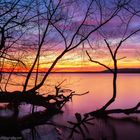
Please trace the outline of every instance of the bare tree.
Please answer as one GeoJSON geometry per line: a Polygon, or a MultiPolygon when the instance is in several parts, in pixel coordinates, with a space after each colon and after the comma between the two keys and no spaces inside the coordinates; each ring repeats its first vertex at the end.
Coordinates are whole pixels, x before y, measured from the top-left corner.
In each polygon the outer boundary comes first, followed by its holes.
{"type": "MultiPolygon", "coordinates": [[[[93,48],[95,53],[94,45],[93,47],[92,44],[94,41],[95,44],[95,40],[92,42],[93,38],[88,38],[83,44],[83,46],[85,50],[86,48],[86,53],[89,59],[92,63],[95,63],[102,67],[103,67],[108,70],[106,71],[112,73],[113,77],[112,86],[113,87],[112,96],[107,102],[107,103],[97,110],[86,113],[83,117],[80,113],[75,113],[76,121],[74,122],[67,122],[72,126],[72,130],[70,136],[71,138],[73,135],[75,130],[79,130],[83,137],[85,137],[85,131],[87,131],[87,129],[85,125],[89,124],[93,124],[89,121],[94,119],[96,117],[106,117],[110,114],[115,114],[122,113],[126,115],[135,114],[140,113],[139,106],[140,108],[140,102],[136,103],[137,104],[133,107],[125,109],[121,108],[113,109],[108,109],[109,106],[115,101],[117,94],[117,79],[119,70],[118,66],[118,62],[121,60],[126,58],[128,56],[119,57],[119,52],[124,45],[126,45],[125,43],[131,39],[133,39],[139,35],[140,30],[140,26],[139,25],[134,27],[132,25],[137,21],[139,21],[139,15],[140,9],[139,11],[139,6],[133,7],[130,2],[134,2],[133,0],[132,1],[128,1],[128,5],[125,5],[123,10],[115,17],[115,20],[117,20],[118,26],[117,25],[113,26],[115,24],[111,23],[112,24],[108,23],[108,27],[112,27],[111,29],[106,27],[100,28],[97,32],[100,38],[100,39],[96,40],[102,42],[102,46],[106,47],[107,50],[111,59],[113,66],[111,66],[98,60],[97,59],[92,52],[93,48]],[[91,49],[88,48],[88,50],[84,45],[86,43],[88,43],[91,49]]],[[[121,5],[123,1],[119,1],[121,5]]],[[[135,1],[136,4],[137,3],[139,1],[135,1]]]]}
{"type": "MultiPolygon", "coordinates": [[[[61,26],[59,25],[65,22],[65,24],[69,23],[68,25],[70,26],[70,22],[71,24],[75,21],[73,19],[76,17],[64,17],[60,17],[61,20],[60,21],[57,19],[54,20],[54,15],[55,17],[58,11],[59,11],[59,7],[63,5],[66,6],[66,3],[65,5],[60,1],[56,4],[52,3],[52,0],[51,2],[52,8],[53,6],[53,11],[49,12],[49,16],[46,27],[44,30],[41,40],[40,45],[39,43],[37,54],[33,64],[28,74],[24,87],[23,92],[25,92],[28,84],[29,79],[34,68],[36,64],[42,47],[46,36],[50,26],[52,27],[58,32],[62,39],[64,46],[64,48],[62,52],[56,58],[53,62],[40,83],[31,89],[26,92],[32,92],[38,89],[43,85],[47,78],[49,74],[52,70],[54,67],[63,56],[70,51],[76,48],[92,34],[108,22],[114,17],[116,16],[118,12],[122,9],[122,5],[116,4],[111,7],[113,7],[111,13],[109,10],[108,14],[109,15],[105,17],[107,18],[103,18],[103,11],[104,13],[103,7],[107,3],[103,3],[103,5],[100,4],[93,0],[91,0],[88,4],[86,1],[87,7],[88,8],[84,11],[84,15],[82,20],[74,24],[77,24],[75,28],[72,33],[71,33],[67,31],[66,27],[63,27],[62,29],[58,26],[61,26]],[[87,21],[91,19],[92,17],[93,19],[97,16],[94,12],[94,8],[96,8],[99,10],[100,16],[96,23],[94,23],[95,25],[90,24],[88,25],[87,21]],[[87,31],[84,35],[83,31],[86,29],[87,29],[87,31]],[[96,3],[96,7],[95,5],[96,3]]],[[[127,4],[127,2],[125,2],[124,1],[123,6],[127,4]]],[[[67,16],[69,16],[68,13],[67,16]]]]}
{"type": "MultiPolygon", "coordinates": [[[[34,18],[30,15],[32,1],[28,1],[28,3],[21,1],[22,0],[8,1],[2,0],[0,3],[0,70],[1,80],[3,79],[2,76],[2,71],[4,71],[6,65],[9,63],[10,66],[11,64],[11,70],[13,70],[12,66],[21,66],[26,67],[26,66],[22,59],[21,61],[22,55],[20,55],[18,56],[10,52],[14,52],[15,50],[19,51],[22,50],[22,49],[19,44],[26,31],[30,28],[28,26],[30,18],[34,18]]],[[[8,80],[9,81],[8,79],[5,85],[5,89],[8,84],[8,80]]],[[[2,91],[2,88],[1,89],[2,91]]]]}
{"type": "MultiPolygon", "coordinates": [[[[48,77],[52,71],[63,58],[66,55],[71,51],[77,48],[81,48],[82,43],[88,42],[90,44],[91,39],[96,38],[97,32],[103,40],[110,54],[113,64],[113,68],[99,61],[95,60],[91,57],[91,52],[87,51],[86,52],[91,62],[96,63],[108,69],[113,75],[113,95],[109,101],[99,110],[87,113],[83,118],[79,113],[76,113],[76,123],[70,122],[74,126],[72,130],[72,134],[77,128],[82,132],[80,125],[84,125],[94,118],[90,116],[100,115],[101,116],[113,113],[123,113],[127,114],[134,113],[140,113],[138,109],[140,105],[140,102],[134,107],[127,109],[116,109],[108,110],[107,108],[115,101],[117,93],[118,60],[125,58],[118,58],[119,51],[126,41],[140,31],[140,27],[129,30],[129,26],[135,17],[139,17],[139,8],[135,9],[130,4],[135,0],[113,0],[109,1],[103,0],[64,0],[66,1],[60,0],[18,0],[7,2],[3,0],[0,3],[0,25],[0,72],[3,73],[5,65],[9,62],[12,67],[4,86],[0,90],[0,102],[6,102],[11,103],[15,113],[12,122],[18,126],[20,131],[37,125],[46,123],[47,120],[54,115],[60,112],[63,106],[74,96],[80,96],[88,93],[78,94],[71,90],[67,96],[63,94],[61,86],[62,82],[54,87],[55,89],[55,94],[44,96],[40,94],[39,90],[48,79],[48,77]],[[12,79],[13,71],[20,65],[27,67],[22,90],[10,92],[7,87],[10,85],[10,79],[12,79]],[[113,40],[110,35],[106,37],[109,33],[105,31],[107,25],[112,26],[112,31],[116,33],[116,24],[110,25],[117,19],[121,22],[120,29],[125,26],[122,31],[117,29],[120,33],[119,39],[115,47],[111,43],[110,38],[113,40]],[[33,105],[32,114],[31,114],[20,119],[18,119],[18,106],[23,102],[33,105]],[[41,66],[42,56],[45,58],[44,64],[49,64],[48,70],[45,69],[45,74],[41,77],[39,71],[41,66]],[[56,55],[51,61],[46,59],[52,47],[49,42],[53,42],[55,47],[53,48],[56,55]],[[34,110],[34,105],[43,107],[47,109],[41,113],[34,110]],[[30,63],[28,56],[33,54],[29,52],[34,52],[34,56],[30,56],[30,63]],[[30,80],[32,80],[34,84],[30,85],[30,80]],[[14,55],[17,51],[19,55],[14,55]],[[20,125],[21,121],[25,125],[20,125]],[[56,53],[57,49],[60,52],[56,53]],[[123,15],[126,11],[126,15],[123,15]],[[33,72],[37,72],[34,75],[33,72]]],[[[2,123],[9,123],[8,119],[1,117],[2,123]]],[[[0,73],[0,80],[4,79],[0,73]]],[[[114,37],[114,33],[110,34],[114,37]]]]}
{"type": "MultiPolygon", "coordinates": [[[[117,14],[127,5],[129,1],[125,0],[121,1],[114,1],[110,4],[104,0],[82,0],[82,4],[80,0],[73,1],[65,0],[67,1],[57,0],[55,1],[51,0],[45,1],[47,0],[36,1],[38,0],[24,1],[19,0],[12,4],[1,16],[1,53],[1,57],[4,61],[0,61],[0,62],[4,62],[8,55],[10,57],[10,50],[15,48],[19,51],[16,46],[18,44],[22,49],[22,51],[30,51],[34,50],[34,55],[32,58],[31,64],[29,65],[28,59],[15,58],[7,57],[11,61],[15,61],[23,64],[28,65],[27,72],[23,86],[23,89],[19,91],[7,91],[2,89],[0,93],[0,102],[9,102],[14,104],[15,111],[15,115],[18,116],[18,106],[21,102],[25,102],[33,105],[42,106],[47,109],[47,113],[51,116],[54,114],[58,113],[65,104],[65,103],[71,99],[73,95],[77,95],[72,91],[66,96],[61,93],[61,86],[55,86],[56,91],[56,95],[49,95],[45,97],[40,94],[38,90],[43,86],[49,75],[61,59],[69,52],[79,47],[85,41],[91,36],[104,26],[109,22],[115,17],[119,15],[117,14]],[[41,64],[41,56],[44,49],[49,50],[48,43],[51,39],[55,42],[59,44],[58,48],[60,51],[57,55],[52,61],[48,69],[40,81],[38,80],[40,64],[41,64]],[[34,82],[34,85],[29,86],[29,81],[33,78],[34,82]],[[34,71],[37,72],[35,78],[31,77],[34,71]],[[9,36],[14,39],[9,41],[9,36]],[[6,19],[2,17],[6,15],[6,19]],[[49,102],[53,99],[53,103],[49,102]],[[26,6],[23,5],[25,1],[26,6]],[[7,46],[8,42],[11,44],[7,46]]],[[[114,65],[116,69],[113,73],[114,75],[114,86],[117,78],[117,66],[116,56],[117,52],[121,45],[129,36],[122,39],[120,46],[118,46],[115,53],[111,51],[110,52],[114,61],[114,65]]],[[[5,87],[8,86],[9,80],[11,76],[9,74],[5,87]]],[[[105,109],[114,99],[114,97],[104,108],[105,109]]],[[[106,43],[110,49],[110,46],[106,39],[106,43]]],[[[116,88],[113,95],[116,96],[116,88]]],[[[4,63],[2,67],[4,67],[4,63]]]]}
{"type": "MultiPolygon", "coordinates": [[[[87,50],[86,53],[88,57],[90,59],[88,60],[99,65],[103,67],[113,74],[113,82],[112,80],[113,86],[113,94],[111,98],[104,106],[99,109],[99,111],[104,111],[115,101],[117,93],[117,86],[118,68],[118,61],[119,61],[126,58],[126,56],[119,58],[118,57],[119,51],[127,41],[128,40],[135,36],[135,35],[139,33],[140,29],[140,27],[139,26],[135,28],[131,29],[131,26],[136,19],[135,19],[139,11],[131,12],[127,9],[129,8],[124,7],[124,11],[126,12],[126,15],[121,15],[119,14],[118,16],[120,20],[119,26],[115,28],[109,32],[103,32],[103,30],[100,30],[99,33],[104,39],[105,46],[106,46],[108,50],[111,57],[111,59],[113,63],[113,67],[103,63],[97,60],[94,60],[91,56],[91,55],[87,50]],[[115,39],[115,33],[114,36],[112,37],[113,32],[114,34],[115,32],[117,36],[117,41],[114,41],[116,43],[114,43],[109,42],[109,40],[109,39],[113,42],[116,38],[115,39]],[[111,31],[111,36],[109,35],[110,33],[111,31]],[[106,38],[109,38],[108,41],[106,38]],[[112,39],[110,39],[111,37],[112,39]],[[107,37],[108,36],[110,37],[107,37]]],[[[139,102],[136,106],[136,108],[134,107],[131,111],[131,108],[128,112],[132,112],[139,108],[139,102]]],[[[122,112],[126,113],[125,112],[124,110],[120,110],[120,114],[122,112]]],[[[93,114],[97,111],[90,113],[93,114]]],[[[92,45],[89,43],[88,41],[89,45],[92,45]]],[[[119,113],[119,111],[116,112],[119,113]]],[[[127,112],[127,110],[125,111],[127,112]]],[[[114,110],[113,112],[115,112],[114,110]]]]}
{"type": "MultiPolygon", "coordinates": [[[[2,29],[5,29],[5,33],[12,28],[17,28],[17,26],[25,27],[24,26],[25,22],[29,20],[29,27],[32,29],[26,28],[30,31],[33,31],[35,27],[36,31],[35,34],[35,38],[32,40],[37,40],[36,42],[31,40],[25,42],[29,43],[26,45],[36,46],[36,54],[32,64],[25,80],[25,83],[23,87],[23,91],[19,91],[19,93],[36,93],[36,90],[40,88],[43,85],[51,71],[63,56],[72,50],[78,47],[83,42],[92,34],[103,26],[116,16],[128,2],[129,1],[124,1],[124,2],[120,4],[120,2],[109,5],[110,9],[108,11],[108,3],[104,2],[102,3],[98,1],[92,0],[88,1],[84,1],[84,9],[82,13],[79,13],[80,8],[79,5],[78,6],[76,2],[70,3],[74,6],[69,5],[68,1],[64,2],[60,0],[55,2],[51,0],[47,2],[47,1],[44,0],[39,2],[35,1],[30,1],[30,4],[26,9],[22,8],[22,11],[17,10],[15,13],[15,9],[18,3],[24,5],[19,1],[15,4],[11,6],[10,11],[10,13],[12,9],[15,15],[9,14],[13,16],[8,19],[8,21],[3,25],[2,29]],[[42,49],[44,47],[47,37],[48,39],[50,34],[51,36],[53,30],[53,36],[55,37],[55,34],[60,37],[56,38],[61,41],[63,45],[63,48],[59,55],[54,59],[51,65],[48,70],[45,74],[41,81],[37,84],[37,77],[36,79],[35,86],[33,86],[33,88],[27,90],[29,80],[30,80],[32,73],[37,65],[38,68],[39,66],[39,61],[42,49]],[[78,14],[83,14],[78,21],[78,23],[75,19],[78,14]],[[20,20],[15,17],[19,17],[18,16],[20,12],[21,15],[19,16],[20,20]],[[23,11],[25,11],[27,10],[26,14],[23,14],[23,11]],[[79,10],[75,11],[76,7],[79,10]],[[9,29],[5,28],[9,24],[8,28],[9,29]],[[106,12],[106,16],[105,17],[104,12],[106,12]],[[26,19],[25,21],[25,17],[29,17],[26,19]],[[94,23],[91,23],[96,19],[94,23]],[[13,20],[15,18],[17,21],[13,20]],[[69,9],[71,10],[69,13],[69,9]],[[31,10],[30,14],[29,10],[31,10]],[[86,30],[86,32],[83,31],[86,30]],[[32,7],[33,9],[30,8],[32,7]],[[96,12],[98,11],[99,13],[96,12]],[[30,16],[27,15],[29,14],[30,16]]],[[[6,49],[8,48],[1,44],[1,49],[6,49]]],[[[25,40],[23,36],[23,40],[21,43],[25,40]]],[[[11,44],[14,45],[15,41],[11,44]]],[[[2,41],[0,42],[3,42],[3,38],[2,41]]]]}

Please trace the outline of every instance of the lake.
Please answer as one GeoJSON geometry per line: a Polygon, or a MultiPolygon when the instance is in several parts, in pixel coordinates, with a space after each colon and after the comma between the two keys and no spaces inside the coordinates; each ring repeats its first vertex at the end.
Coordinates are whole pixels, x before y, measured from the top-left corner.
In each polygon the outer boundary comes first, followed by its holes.
{"type": "MultiPolygon", "coordinates": [[[[73,120],[75,112],[79,112],[82,114],[98,109],[104,105],[112,96],[112,74],[106,74],[84,73],[54,73],[49,76],[47,81],[44,85],[39,91],[44,94],[54,93],[54,86],[57,85],[63,81],[61,87],[65,89],[70,89],[74,91],[79,94],[89,91],[89,94],[82,96],[75,96],[72,101],[67,104],[63,109],[64,111],[63,115],[58,115],[53,118],[54,121],[58,123],[63,122],[64,125],[68,125],[67,122],[69,120],[73,120]]],[[[140,124],[130,121],[122,121],[122,119],[110,119],[112,118],[106,120],[98,119],[95,120],[95,125],[92,129],[90,125],[90,135],[99,140],[105,137],[108,140],[114,139],[119,140],[127,139],[128,140],[140,140],[140,134],[139,132],[140,128],[140,124]]],[[[140,100],[140,74],[119,74],[117,82],[117,94],[116,101],[108,108],[127,108],[135,106],[140,100]]],[[[40,138],[35,139],[42,139],[54,140],[58,138],[54,135],[55,131],[54,127],[46,125],[37,127],[38,134],[40,134],[40,138]]],[[[20,90],[24,82],[25,74],[20,75],[13,75],[11,78],[10,84],[7,88],[7,90],[20,90]]],[[[30,109],[30,105],[25,107],[21,107],[21,111],[20,116],[25,115],[30,109]]],[[[31,135],[29,135],[29,130],[24,130],[26,131],[22,132],[26,139],[31,139],[31,135]]],[[[29,88],[33,86],[35,73],[34,75],[33,73],[29,88]]],[[[42,72],[39,77],[39,81],[42,78],[43,74],[42,72]]],[[[132,115],[132,117],[138,117],[139,120],[139,115],[132,115]]],[[[66,139],[65,134],[66,132],[63,131],[64,134],[63,139],[66,139]]],[[[120,115],[115,115],[115,117],[120,117],[120,115]]],[[[5,78],[8,76],[5,74],[5,78]]],[[[121,117],[125,117],[122,114],[121,117]]]]}

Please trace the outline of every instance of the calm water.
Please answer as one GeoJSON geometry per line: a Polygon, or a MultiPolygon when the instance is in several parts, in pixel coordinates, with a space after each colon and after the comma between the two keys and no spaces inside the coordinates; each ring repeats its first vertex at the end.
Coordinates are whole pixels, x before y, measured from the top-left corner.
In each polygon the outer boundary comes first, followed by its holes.
{"type": "MultiPolygon", "coordinates": [[[[46,82],[40,91],[42,93],[48,94],[49,93],[53,93],[54,91],[54,86],[59,84],[62,80],[63,81],[62,88],[66,89],[70,89],[74,91],[78,94],[83,93],[89,91],[89,94],[82,96],[77,96],[73,98],[73,102],[68,103],[63,109],[66,112],[62,115],[58,115],[54,117],[54,121],[59,122],[63,122],[63,124],[67,124],[66,121],[69,120],[73,120],[75,112],[79,112],[83,114],[90,111],[98,109],[108,101],[112,95],[112,75],[110,74],[51,74],[46,82]]],[[[128,139],[126,140],[139,140],[140,138],[140,132],[139,134],[140,127],[137,123],[127,122],[126,122],[119,120],[105,120],[107,121],[100,120],[96,120],[96,124],[93,129],[89,129],[94,131],[89,135],[93,135],[97,138],[96,139],[100,140],[102,135],[107,135],[106,137],[111,140],[114,136],[118,140],[128,139]]],[[[117,96],[116,101],[109,107],[112,108],[127,108],[135,106],[140,100],[140,85],[139,87],[140,79],[140,74],[119,74],[117,84],[117,96]]],[[[23,82],[24,84],[24,73],[23,76],[19,76],[15,75],[11,78],[12,80],[10,81],[11,85],[6,89],[9,90],[20,90],[22,87],[23,82]],[[17,85],[18,82],[18,87],[17,85]]],[[[54,139],[58,139],[54,137],[55,129],[50,127],[49,128],[48,130],[48,126],[40,126],[38,130],[38,131],[43,134],[40,139],[49,139],[47,140],[54,139]],[[47,131],[49,135],[46,134],[47,131]]],[[[22,110],[21,115],[27,113],[30,107],[28,106],[27,108],[23,107],[22,110]]],[[[28,133],[29,132],[24,131],[23,133],[27,139],[30,139],[28,133]]],[[[33,79],[30,80],[30,84],[29,89],[33,84],[34,74],[32,75],[33,79]]],[[[42,78],[43,74],[39,77],[39,81],[42,78]]],[[[6,79],[7,75],[5,75],[6,79]]]]}
{"type": "MultiPolygon", "coordinates": [[[[83,93],[89,91],[89,94],[82,96],[80,96],[74,97],[73,101],[70,105],[70,109],[72,113],[77,111],[82,113],[96,109],[100,108],[103,105],[109,100],[112,95],[112,75],[110,74],[51,74],[48,78],[47,82],[44,85],[39,91],[46,94],[55,92],[54,87],[56,85],[57,85],[63,81],[64,81],[61,86],[62,88],[66,89],[70,89],[74,91],[78,94],[83,93]]],[[[130,107],[134,105],[139,101],[140,101],[140,74],[119,74],[117,84],[117,96],[116,100],[111,106],[111,108],[118,107],[126,107],[124,108],[130,107]]],[[[25,79],[24,75],[22,76],[13,75],[9,83],[12,84],[7,87],[7,90],[12,91],[17,90],[21,90],[25,79]]],[[[34,82],[33,81],[35,80],[31,79],[29,89],[33,86],[34,82]]],[[[41,79],[43,74],[39,77],[39,81],[41,79]]],[[[33,79],[34,77],[34,73],[32,77],[33,79]]],[[[6,75],[5,78],[7,77],[6,75]]]]}

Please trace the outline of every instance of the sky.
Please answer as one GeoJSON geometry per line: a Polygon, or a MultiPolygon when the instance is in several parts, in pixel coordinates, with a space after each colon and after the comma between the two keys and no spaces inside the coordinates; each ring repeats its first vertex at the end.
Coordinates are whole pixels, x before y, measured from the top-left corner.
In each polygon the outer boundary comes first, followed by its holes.
{"type": "MultiPolygon", "coordinates": [[[[129,10],[124,9],[114,18],[102,27],[96,32],[95,32],[89,36],[88,41],[84,41],[84,48],[81,43],[77,48],[65,54],[63,58],[56,65],[53,70],[55,72],[94,72],[106,70],[105,68],[94,63],[89,61],[86,51],[89,53],[93,60],[95,60],[107,65],[111,68],[113,68],[113,62],[110,55],[109,51],[104,41],[105,38],[111,46],[111,48],[114,52],[116,46],[122,39],[126,37],[133,32],[140,28],[139,24],[140,22],[140,18],[138,15],[134,15],[128,11],[129,10]]],[[[7,71],[24,72],[28,72],[35,58],[37,51],[38,46],[33,44],[37,44],[38,40],[38,27],[34,21],[32,21],[32,25],[27,25],[30,27],[27,33],[25,35],[23,39],[20,43],[22,42],[22,46],[17,43],[13,48],[8,49],[9,56],[13,58],[19,59],[25,63],[26,67],[19,62],[18,65],[16,61],[5,60],[5,62],[3,65],[2,71],[7,71]],[[35,26],[34,28],[30,28],[33,26],[35,26]]],[[[90,0],[86,3],[83,1],[76,0],[78,4],[69,3],[69,6],[66,8],[61,7],[58,12],[58,15],[54,15],[58,18],[61,14],[64,17],[68,16],[73,18],[56,22],[55,25],[60,31],[64,31],[64,35],[66,38],[68,44],[69,44],[75,32],[81,23],[85,15],[88,6],[90,2],[90,0]]],[[[48,70],[52,63],[60,53],[64,50],[65,46],[64,41],[60,35],[55,29],[52,25],[48,31],[47,36],[44,43],[40,53],[39,68],[39,72],[44,72],[48,70]]],[[[135,34],[130,38],[124,42],[118,52],[117,57],[119,59],[125,57],[124,59],[118,60],[118,68],[140,68],[140,34],[139,32],[135,34]]],[[[92,29],[97,27],[100,23],[99,24],[101,17],[98,7],[94,8],[95,4],[100,4],[98,3],[93,3],[93,6],[90,7],[90,10],[95,13],[90,14],[88,18],[85,20],[84,24],[81,29],[78,33],[86,36],[92,29]]],[[[103,12],[103,21],[106,20],[113,10],[114,6],[111,0],[106,3],[101,3],[103,12]]],[[[39,21],[40,27],[40,37],[43,37],[44,28],[46,24],[45,18],[39,21]]],[[[80,35],[77,35],[74,39],[72,45],[76,44],[80,39],[80,35]]],[[[140,8],[136,5],[132,5],[136,10],[140,8]]],[[[36,71],[36,68],[33,70],[36,71]]]]}
{"type": "MultiPolygon", "coordinates": [[[[89,61],[89,59],[87,55],[83,49],[76,49],[64,56],[58,63],[53,70],[55,72],[94,72],[107,70],[105,68],[99,65],[89,61]]],[[[124,57],[126,57],[124,59],[120,60],[118,60],[118,68],[140,68],[140,49],[137,43],[135,46],[128,46],[130,47],[125,46],[121,48],[118,54],[118,59],[124,57]]],[[[113,68],[113,62],[110,56],[108,49],[106,47],[102,47],[94,50],[90,49],[91,48],[87,49],[93,60],[96,60],[104,64],[105,64],[111,68],[113,68]]],[[[40,72],[44,72],[47,71],[50,66],[57,55],[61,50],[58,50],[58,52],[55,52],[55,54],[53,50],[48,53],[48,51],[44,51],[42,56],[40,58],[40,63],[39,70],[40,72]],[[47,63],[46,61],[47,59],[47,63]]],[[[23,58],[23,61],[24,59],[26,63],[26,67],[22,66],[21,64],[16,66],[17,67],[13,70],[16,71],[21,72],[27,72],[34,59],[34,51],[32,51],[29,56],[29,53],[26,58],[23,58]]],[[[4,68],[5,68],[5,71],[11,71],[11,64],[10,62],[8,66],[8,62],[7,62],[4,68]]]]}

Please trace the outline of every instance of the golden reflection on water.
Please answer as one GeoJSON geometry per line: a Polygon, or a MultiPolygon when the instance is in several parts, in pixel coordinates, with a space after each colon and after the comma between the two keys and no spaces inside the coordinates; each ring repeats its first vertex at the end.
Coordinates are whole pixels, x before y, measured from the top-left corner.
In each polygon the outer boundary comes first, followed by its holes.
{"type": "MultiPolygon", "coordinates": [[[[103,105],[109,100],[112,95],[112,74],[77,74],[73,74],[69,73],[69,74],[64,73],[62,74],[51,74],[48,79],[45,83],[43,87],[39,90],[42,93],[46,93],[46,94],[55,92],[54,87],[54,86],[59,84],[62,80],[63,81],[62,88],[66,89],[70,89],[74,90],[77,94],[83,93],[89,90],[89,94],[82,96],[77,96],[73,98],[73,102],[68,104],[67,107],[68,107],[70,112],[72,113],[77,112],[82,112],[82,113],[96,109],[100,108],[103,105]]],[[[116,101],[109,107],[112,108],[116,108],[122,107],[126,108],[134,106],[140,99],[140,85],[139,87],[140,79],[140,74],[120,74],[118,75],[117,88],[117,96],[116,101]]],[[[13,91],[16,90],[21,90],[25,80],[25,74],[22,76],[13,75],[11,78],[12,80],[10,81],[11,85],[8,85],[7,90],[13,91]]],[[[33,74],[32,78],[30,81],[30,86],[27,88],[31,88],[34,83],[34,78],[35,74],[33,74]]],[[[40,80],[44,74],[40,74],[40,80]]],[[[6,79],[7,75],[5,75],[6,79]]]]}

